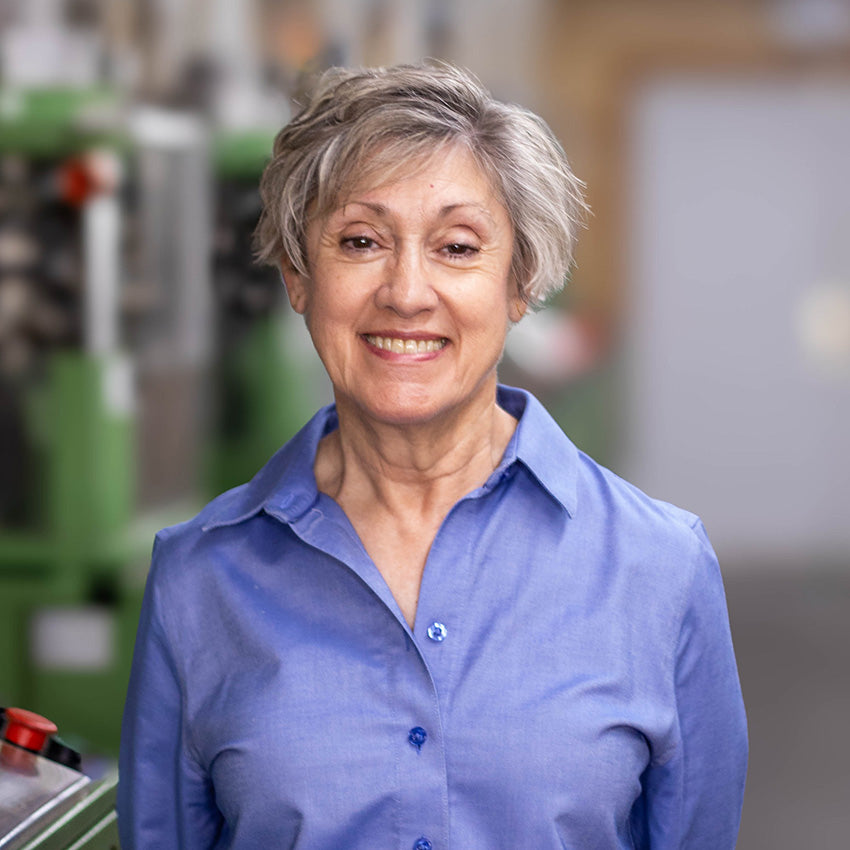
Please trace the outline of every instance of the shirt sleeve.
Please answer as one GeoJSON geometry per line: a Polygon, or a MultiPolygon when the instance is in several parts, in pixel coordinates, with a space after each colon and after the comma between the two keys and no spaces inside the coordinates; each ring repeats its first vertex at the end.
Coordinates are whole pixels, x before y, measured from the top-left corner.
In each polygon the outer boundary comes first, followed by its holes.
{"type": "Polygon", "coordinates": [[[181,680],[162,620],[157,563],[165,556],[157,539],[141,612],[122,727],[117,808],[121,850],[208,850],[213,847],[221,828],[222,818],[215,804],[211,783],[187,749],[184,733],[181,680]]]}
{"type": "Polygon", "coordinates": [[[707,539],[701,521],[693,527],[699,543],[699,553],[692,586],[681,624],[675,662],[674,679],[678,730],[677,745],[651,764],[642,777],[643,795],[632,816],[636,845],[641,850],[733,850],[736,843],[743,799],[748,750],[745,712],[735,661],[722,582],[716,557],[707,539]]]}

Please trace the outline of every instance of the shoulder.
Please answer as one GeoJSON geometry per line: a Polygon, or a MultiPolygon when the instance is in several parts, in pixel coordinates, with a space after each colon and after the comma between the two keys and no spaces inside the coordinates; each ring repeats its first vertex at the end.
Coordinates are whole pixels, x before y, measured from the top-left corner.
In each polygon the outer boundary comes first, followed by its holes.
{"type": "Polygon", "coordinates": [[[618,524],[625,524],[635,531],[642,530],[646,534],[663,534],[688,540],[704,537],[700,519],[695,513],[659,498],[653,497],[579,450],[577,454],[578,476],[577,474],[579,507],[590,511],[601,512],[618,524]]]}
{"type": "Polygon", "coordinates": [[[161,559],[163,554],[171,554],[176,555],[190,551],[205,535],[210,529],[217,526],[223,518],[244,514],[251,491],[251,482],[246,482],[219,495],[206,504],[196,515],[186,520],[164,527],[157,532],[154,539],[153,552],[154,566],[161,559]]]}
{"type": "Polygon", "coordinates": [[[696,514],[661,499],[654,498],[580,451],[577,458],[578,467],[575,522],[578,533],[594,535],[602,541],[600,548],[609,564],[615,565],[619,575],[641,598],[663,600],[682,613],[700,587],[720,582],[719,567],[701,519],[696,514]]]}
{"type": "Polygon", "coordinates": [[[206,594],[214,573],[219,571],[220,559],[242,531],[247,521],[222,529],[222,533],[215,532],[213,523],[225,513],[239,513],[251,485],[247,483],[221,494],[206,505],[193,518],[159,529],[154,538],[150,567],[146,583],[148,592],[163,612],[172,611],[172,618],[179,620],[186,599],[198,599],[206,594]]]}
{"type": "Polygon", "coordinates": [[[226,550],[240,544],[253,527],[252,521],[268,512],[285,521],[288,515],[297,515],[316,500],[317,491],[313,469],[317,446],[323,435],[337,424],[333,408],[324,408],[315,415],[302,430],[278,450],[250,481],[225,492],[213,499],[192,518],[160,530],[155,537],[151,570],[151,581],[166,582],[198,568],[213,566],[226,550]]]}
{"type": "Polygon", "coordinates": [[[664,547],[682,550],[706,546],[707,542],[700,520],[694,513],[649,495],[599,463],[575,446],[557,423],[530,393],[501,386],[501,404],[519,420],[514,448],[516,457],[529,471],[534,478],[570,515],[574,530],[611,541],[632,540],[632,550],[658,554],[664,547]]]}

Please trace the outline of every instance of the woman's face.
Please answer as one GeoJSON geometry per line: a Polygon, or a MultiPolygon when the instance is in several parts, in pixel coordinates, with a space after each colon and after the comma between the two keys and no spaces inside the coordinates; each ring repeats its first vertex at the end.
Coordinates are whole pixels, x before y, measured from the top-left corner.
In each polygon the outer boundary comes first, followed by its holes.
{"type": "Polygon", "coordinates": [[[458,147],[443,151],[383,185],[355,187],[340,207],[310,225],[307,231],[309,279],[290,270],[285,277],[292,307],[305,316],[312,339],[332,381],[338,405],[370,420],[398,424],[426,423],[492,403],[496,372],[510,322],[520,320],[524,307],[510,273],[514,233],[507,213],[488,180],[465,149],[458,147]]]}

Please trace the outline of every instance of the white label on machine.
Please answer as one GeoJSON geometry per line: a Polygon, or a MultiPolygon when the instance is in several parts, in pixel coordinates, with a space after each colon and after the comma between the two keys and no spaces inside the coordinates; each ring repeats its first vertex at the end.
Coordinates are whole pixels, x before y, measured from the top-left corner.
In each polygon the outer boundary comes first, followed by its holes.
{"type": "Polygon", "coordinates": [[[134,378],[132,366],[130,359],[122,355],[112,355],[107,360],[102,376],[102,388],[104,405],[107,411],[116,416],[127,417],[132,415],[135,409],[134,386],[134,378]]]}
{"type": "Polygon", "coordinates": [[[53,607],[41,609],[34,614],[31,623],[31,653],[34,662],[39,668],[80,671],[98,671],[107,669],[113,665],[115,654],[115,613],[100,607],[88,606],[84,607],[53,607]]]}

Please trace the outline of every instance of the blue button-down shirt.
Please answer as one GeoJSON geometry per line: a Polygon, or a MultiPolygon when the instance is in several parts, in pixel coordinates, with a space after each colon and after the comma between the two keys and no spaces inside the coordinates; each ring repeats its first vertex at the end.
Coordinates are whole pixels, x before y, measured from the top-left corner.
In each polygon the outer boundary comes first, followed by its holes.
{"type": "Polygon", "coordinates": [[[124,722],[118,817],[123,849],[216,848],[327,850],[613,850],[732,850],[738,827],[746,763],[745,720],[718,565],[697,517],[643,494],[579,452],[532,396],[500,387],[499,403],[520,421],[503,459],[486,483],[453,506],[433,542],[424,571],[414,629],[410,627],[339,505],[317,490],[312,468],[318,441],[338,424],[333,407],[324,409],[247,484],[216,499],[195,519],[159,533],[144,602],[124,722]]]}

